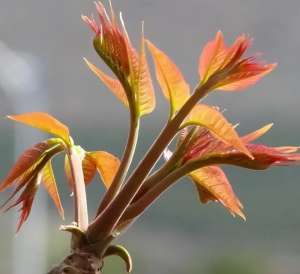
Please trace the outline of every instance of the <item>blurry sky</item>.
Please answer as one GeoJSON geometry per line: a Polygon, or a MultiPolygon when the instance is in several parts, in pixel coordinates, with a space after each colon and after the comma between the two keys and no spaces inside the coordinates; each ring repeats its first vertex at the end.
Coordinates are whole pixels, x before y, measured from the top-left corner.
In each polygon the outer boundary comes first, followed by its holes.
{"type": "MultiPolygon", "coordinates": [[[[167,53],[181,69],[191,86],[195,86],[198,80],[197,67],[199,53],[207,41],[212,39],[218,30],[222,30],[228,43],[232,42],[238,34],[247,33],[254,37],[252,52],[260,52],[267,61],[280,63],[276,70],[253,87],[241,93],[214,93],[205,101],[227,110],[224,115],[234,123],[240,122],[240,132],[247,132],[270,122],[275,122],[274,130],[265,138],[273,145],[300,144],[299,120],[300,112],[299,70],[300,50],[300,2],[295,0],[250,0],[114,0],[113,5],[118,10],[122,10],[129,34],[136,43],[141,27],[140,21],[145,20],[145,36],[167,53]]],[[[149,256],[141,260],[150,264],[145,273],[151,273],[151,259],[157,263],[156,271],[163,274],[182,254],[179,250],[186,242],[190,243],[184,250],[185,263],[181,270],[193,271],[199,266],[191,266],[189,252],[197,252],[202,259],[211,259],[210,252],[225,255],[227,246],[231,252],[245,250],[245,256],[250,252],[255,257],[259,252],[267,260],[272,250],[274,274],[283,274],[282,265],[288,265],[292,274],[300,267],[295,261],[300,254],[300,222],[299,205],[300,195],[299,178],[300,172],[294,169],[280,169],[263,174],[232,170],[229,175],[246,206],[249,221],[245,224],[232,218],[222,209],[212,206],[198,208],[197,200],[188,186],[180,186],[166,195],[147,215],[142,221],[138,222],[126,241],[129,245],[132,239],[134,249],[139,245],[137,241],[149,240],[149,249],[144,251],[149,256]],[[160,255],[165,253],[169,244],[174,252],[162,264],[160,255]],[[179,207],[178,200],[186,197],[185,207],[179,207]],[[156,255],[152,250],[158,247],[162,251],[156,255]],[[149,225],[155,226],[150,230],[145,229],[149,225]],[[204,249],[206,244],[208,252],[204,249]]],[[[127,131],[127,111],[86,68],[82,56],[103,68],[101,61],[94,52],[91,44],[92,34],[86,25],[80,20],[80,15],[95,13],[93,1],[81,0],[53,0],[47,1],[27,0],[23,1],[0,1],[0,40],[13,50],[25,52],[38,60],[40,73],[47,95],[50,112],[73,128],[84,145],[90,144],[93,149],[101,147],[108,148],[119,154],[127,131]],[[98,140],[104,140],[105,144],[99,144],[98,140]]],[[[153,135],[158,132],[167,115],[167,105],[157,88],[158,107],[155,113],[143,120],[144,137],[139,147],[140,155],[144,152],[153,135]]],[[[6,121],[0,120],[1,134],[0,145],[7,148],[8,158],[12,160],[12,149],[4,142],[12,136],[12,126],[6,121]]],[[[11,113],[14,109],[0,88],[0,115],[11,113]]],[[[23,111],[42,111],[42,109],[32,109],[29,101],[35,99],[29,96],[24,101],[23,111]]],[[[10,66],[0,59],[0,66],[10,66]]],[[[215,270],[206,270],[213,274],[220,274],[215,270]]],[[[1,215],[0,224],[5,221],[1,215]]],[[[2,163],[9,164],[2,158],[2,163]]],[[[193,259],[198,257],[193,253],[193,259]]]]}
{"type": "MultiPolygon", "coordinates": [[[[274,120],[281,128],[294,121],[299,113],[297,109],[300,96],[298,89],[298,62],[300,37],[297,33],[300,9],[299,1],[255,0],[249,1],[227,0],[188,0],[184,1],[174,0],[115,0],[113,3],[116,9],[122,10],[130,34],[135,41],[140,31],[140,22],[144,19],[146,36],[167,52],[183,71],[185,76],[193,87],[197,82],[197,60],[201,49],[207,41],[213,38],[217,30],[222,29],[228,42],[232,42],[238,34],[247,33],[254,37],[253,52],[262,52],[266,60],[279,63],[278,69],[255,87],[237,95],[217,94],[209,97],[208,101],[229,109],[228,115],[236,121],[243,122],[250,120],[261,122],[274,120]]],[[[49,96],[52,112],[68,121],[77,122],[82,126],[99,128],[109,122],[104,118],[110,116],[117,124],[126,123],[126,117],[119,119],[125,111],[86,68],[82,60],[83,55],[100,66],[101,63],[93,52],[91,43],[92,34],[80,18],[81,14],[95,13],[93,1],[73,0],[47,1],[28,0],[24,1],[2,1],[0,12],[0,39],[13,49],[20,50],[34,54],[42,62],[49,96]],[[71,104],[66,104],[67,99],[71,104]]],[[[154,122],[158,117],[165,118],[165,111],[160,107],[158,116],[149,117],[146,122],[154,122]]],[[[9,111],[9,107],[3,98],[0,103],[2,112],[9,111]]]]}

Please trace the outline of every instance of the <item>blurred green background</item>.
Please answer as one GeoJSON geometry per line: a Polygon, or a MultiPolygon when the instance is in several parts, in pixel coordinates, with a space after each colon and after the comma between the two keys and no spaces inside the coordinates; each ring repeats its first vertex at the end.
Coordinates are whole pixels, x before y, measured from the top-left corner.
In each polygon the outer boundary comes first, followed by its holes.
{"type": "MultiPolygon", "coordinates": [[[[162,273],[247,274],[299,274],[300,237],[300,215],[299,211],[300,191],[298,167],[274,168],[264,172],[255,172],[230,167],[225,169],[235,190],[244,204],[248,222],[232,217],[219,204],[200,205],[193,186],[185,179],[165,194],[118,241],[127,246],[134,259],[134,273],[162,273]]],[[[207,41],[213,38],[217,30],[221,29],[229,43],[240,33],[248,33],[255,38],[251,52],[263,52],[265,60],[279,62],[279,67],[270,75],[253,87],[242,93],[216,93],[209,96],[205,102],[227,109],[225,116],[234,124],[240,122],[239,130],[241,134],[253,130],[270,122],[275,122],[275,127],[261,140],[272,145],[300,144],[299,114],[299,60],[300,36],[298,32],[300,7],[299,1],[255,0],[251,1],[231,0],[185,0],[113,0],[115,8],[123,11],[128,31],[136,43],[138,39],[141,20],[145,20],[145,35],[167,53],[177,64],[193,87],[198,81],[197,70],[198,54],[207,41]]],[[[94,13],[93,1],[74,0],[52,1],[27,0],[22,2],[2,1],[0,5],[0,43],[0,58],[0,115],[14,112],[47,110],[68,125],[76,142],[90,150],[107,150],[120,156],[127,136],[128,117],[126,110],[87,69],[82,60],[83,55],[98,65],[102,64],[92,49],[90,30],[81,22],[80,15],[94,13]],[[17,71],[5,51],[21,58],[33,70],[38,86],[30,87],[35,90],[34,95],[25,91],[28,85],[22,85],[23,70],[17,71]],[[17,96],[10,88],[5,79],[17,82],[17,96]]],[[[39,217],[39,204],[33,206],[34,218],[30,218],[21,232],[15,237],[16,220],[12,211],[0,215],[0,274],[15,274],[13,269],[18,262],[14,255],[19,242],[25,242],[18,254],[31,257],[33,261],[46,260],[45,268],[59,261],[68,251],[69,236],[57,230],[60,224],[68,224],[72,219],[72,205],[62,171],[62,158],[55,159],[57,181],[61,190],[67,218],[62,223],[53,206],[47,199],[48,210],[39,217]],[[31,247],[33,242],[46,248],[46,253],[40,253],[31,247]]],[[[14,161],[16,139],[18,151],[34,143],[36,131],[15,125],[4,119],[0,119],[0,174],[2,179],[14,161]]],[[[135,164],[141,158],[167,119],[168,107],[155,83],[157,98],[157,111],[143,120],[135,164]]],[[[89,206],[92,217],[103,190],[102,186],[97,180],[88,188],[89,206]]],[[[121,273],[125,271],[121,261],[115,258],[109,258],[104,269],[105,273],[121,273]]],[[[4,201],[8,193],[0,193],[0,201],[4,201]]],[[[46,199],[41,190],[40,200],[46,199]]],[[[25,274],[28,266],[24,265],[25,274]]]]}

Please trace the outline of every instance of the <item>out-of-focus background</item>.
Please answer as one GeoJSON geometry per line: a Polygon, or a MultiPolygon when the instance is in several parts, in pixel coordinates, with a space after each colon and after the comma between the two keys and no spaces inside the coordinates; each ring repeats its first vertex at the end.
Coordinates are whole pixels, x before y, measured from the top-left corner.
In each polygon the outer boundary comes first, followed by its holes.
{"type": "MultiPolygon", "coordinates": [[[[299,168],[276,168],[263,172],[255,172],[233,168],[225,168],[235,189],[245,206],[247,222],[232,217],[218,204],[200,205],[192,185],[185,181],[179,183],[161,198],[120,240],[131,251],[134,261],[134,273],[162,273],[247,274],[299,274],[300,238],[300,194],[299,168]]],[[[201,48],[221,29],[229,43],[240,33],[249,33],[254,39],[253,52],[263,52],[265,60],[278,62],[279,66],[272,74],[242,93],[216,93],[209,96],[205,102],[226,108],[225,116],[234,123],[240,122],[239,130],[242,134],[270,122],[276,123],[271,132],[262,140],[273,145],[300,144],[299,118],[300,114],[299,67],[300,53],[300,6],[299,1],[255,0],[250,1],[232,0],[159,0],[114,0],[113,5],[118,10],[122,10],[131,37],[136,43],[141,27],[140,21],[145,20],[145,35],[167,53],[178,65],[193,87],[198,82],[197,63],[201,48]]],[[[95,54],[91,44],[92,34],[80,18],[81,14],[95,13],[93,2],[78,0],[26,1],[1,1],[0,8],[0,115],[29,111],[48,111],[68,125],[76,141],[89,150],[102,149],[120,155],[127,135],[128,118],[127,111],[88,70],[82,60],[83,56],[102,67],[102,62],[95,54]]],[[[40,203],[33,206],[33,215],[20,233],[15,237],[16,215],[13,211],[0,215],[0,274],[33,273],[30,267],[37,263],[44,274],[49,266],[59,261],[68,250],[69,236],[57,230],[62,222],[45,194],[40,191],[39,196],[40,203]]],[[[0,173],[3,178],[19,152],[43,137],[36,130],[14,125],[6,119],[0,119],[0,173]]],[[[155,113],[143,119],[140,140],[135,161],[141,157],[167,118],[168,106],[156,84],[158,105],[155,113]]],[[[71,203],[62,170],[62,158],[55,160],[57,181],[64,197],[67,218],[63,223],[70,223],[72,215],[71,203]]],[[[88,191],[90,212],[93,214],[102,189],[100,182],[94,182],[88,191]]],[[[107,260],[105,273],[120,273],[124,271],[121,261],[112,258],[107,260]]],[[[8,193],[1,194],[0,198],[3,202],[8,193]]]]}

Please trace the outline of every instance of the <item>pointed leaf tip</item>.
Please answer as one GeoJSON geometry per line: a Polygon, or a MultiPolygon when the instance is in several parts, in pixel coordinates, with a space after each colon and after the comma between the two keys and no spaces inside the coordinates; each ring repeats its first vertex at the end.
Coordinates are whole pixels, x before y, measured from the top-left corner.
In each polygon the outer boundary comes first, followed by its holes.
{"type": "MultiPolygon", "coordinates": [[[[140,47],[139,58],[137,72],[134,74],[136,78],[136,88],[137,102],[140,115],[141,116],[151,113],[154,110],[156,103],[154,90],[150,73],[146,56],[145,47],[145,40],[144,36],[143,23],[142,25],[142,29],[140,47]]],[[[133,70],[135,67],[133,65],[133,70]]]]}
{"type": "Polygon", "coordinates": [[[270,73],[275,69],[276,65],[275,63],[271,64],[266,64],[264,65],[260,63],[252,63],[246,59],[246,60],[237,67],[235,72],[229,75],[224,80],[217,84],[216,88],[225,91],[238,91],[243,90],[257,83],[261,79],[265,76],[270,73]]]}
{"type": "Polygon", "coordinates": [[[64,211],[59,194],[57,187],[57,184],[55,179],[51,162],[51,160],[49,160],[45,166],[42,171],[42,183],[49,195],[53,201],[62,219],[64,219],[64,211]]]}
{"type": "Polygon", "coordinates": [[[272,123],[270,123],[257,130],[246,135],[242,137],[243,142],[245,143],[249,143],[256,140],[257,139],[261,137],[265,134],[272,128],[274,124],[272,123]]]}
{"type": "Polygon", "coordinates": [[[217,201],[221,203],[225,207],[226,207],[233,216],[237,215],[241,217],[245,222],[246,218],[243,212],[243,205],[237,197],[233,190],[231,185],[222,169],[217,166],[210,166],[195,170],[189,175],[195,184],[198,191],[200,201],[205,204],[210,201],[217,201]]]}
{"type": "Polygon", "coordinates": [[[190,114],[181,127],[182,128],[191,125],[196,125],[201,126],[206,128],[222,141],[234,147],[245,154],[251,159],[253,159],[253,157],[242,140],[240,138],[237,133],[233,127],[217,109],[207,105],[201,104],[197,104],[192,110],[190,114]]]}
{"type": "Polygon", "coordinates": [[[12,120],[41,130],[59,137],[63,140],[64,140],[66,144],[70,145],[71,143],[70,139],[70,135],[68,127],[49,114],[44,112],[28,112],[30,113],[25,113],[17,115],[7,115],[7,118],[12,120]]]}
{"type": "Polygon", "coordinates": [[[216,35],[214,40],[208,42],[205,46],[199,58],[199,74],[201,81],[205,82],[212,74],[214,74],[223,61],[224,59],[224,55],[226,47],[225,44],[224,40],[223,33],[219,30],[216,35]]]}
{"type": "Polygon", "coordinates": [[[0,192],[4,191],[5,190],[9,187],[13,185],[16,180],[20,179],[20,181],[24,181],[20,178],[37,163],[42,156],[45,151],[50,148],[49,143],[45,142],[40,142],[31,147],[23,152],[19,157],[5,178],[1,183],[0,188],[0,192]]]}
{"type": "Polygon", "coordinates": [[[201,82],[204,83],[208,81],[212,76],[216,76],[212,90],[219,89],[227,91],[235,91],[244,89],[254,84],[264,76],[271,72],[276,67],[277,63],[266,64],[257,60],[256,56],[244,57],[243,56],[247,49],[250,47],[252,40],[248,35],[243,34],[239,36],[231,46],[227,47],[225,44],[223,34],[219,31],[213,40],[208,42],[205,46],[199,58],[199,71],[201,82]]]}
{"type": "Polygon", "coordinates": [[[115,156],[107,152],[103,151],[92,151],[94,152],[89,152],[88,155],[93,161],[97,169],[106,188],[109,188],[111,184],[120,165],[120,160],[115,156]]]}
{"type": "Polygon", "coordinates": [[[171,109],[170,112],[170,118],[173,118],[174,114],[180,109],[190,96],[190,88],[183,76],[181,72],[175,64],[164,52],[159,49],[152,43],[148,40],[146,40],[146,43],[150,52],[152,56],[155,67],[156,77],[165,98],[169,100],[171,109]]]}
{"type": "MultiPolygon", "coordinates": [[[[84,177],[85,184],[88,185],[93,179],[97,170],[106,188],[109,188],[118,169],[120,164],[120,160],[115,156],[107,152],[103,151],[94,151],[90,152],[86,152],[82,161],[82,165],[84,177]]],[[[71,190],[73,190],[73,181],[72,177],[70,164],[67,155],[65,157],[65,165],[64,163],[65,174],[71,190]]]]}
{"type": "Polygon", "coordinates": [[[85,58],[83,58],[83,59],[88,67],[104,84],[127,108],[128,106],[128,100],[126,94],[122,85],[119,80],[111,77],[106,74],[101,70],[85,58]]]}

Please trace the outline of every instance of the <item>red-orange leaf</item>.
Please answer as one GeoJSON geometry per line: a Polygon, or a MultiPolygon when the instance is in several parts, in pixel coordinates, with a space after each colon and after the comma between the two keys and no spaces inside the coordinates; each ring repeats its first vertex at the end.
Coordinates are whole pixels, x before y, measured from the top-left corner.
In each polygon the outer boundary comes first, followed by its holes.
{"type": "Polygon", "coordinates": [[[144,38],[142,34],[142,44],[140,54],[138,54],[133,46],[127,33],[123,19],[120,14],[121,30],[112,9],[109,17],[103,4],[99,2],[95,4],[100,21],[99,25],[92,17],[82,16],[82,18],[90,27],[95,32],[94,45],[97,52],[107,65],[109,66],[120,81],[120,82],[106,75],[92,64],[86,61],[91,70],[101,79],[126,106],[130,106],[137,116],[142,116],[152,112],[155,106],[155,97],[144,48],[144,38]]]}
{"type": "Polygon", "coordinates": [[[250,151],[254,158],[250,159],[238,151],[229,149],[227,152],[226,150],[220,155],[219,164],[229,164],[243,167],[251,169],[260,170],[266,169],[271,166],[292,165],[299,164],[300,160],[300,154],[294,153],[299,150],[299,147],[288,147],[290,146],[282,147],[269,147],[264,145],[258,144],[247,144],[248,151],[250,151]]]}
{"type": "Polygon", "coordinates": [[[66,144],[70,144],[70,136],[68,127],[63,124],[52,116],[46,113],[42,112],[32,112],[30,113],[25,113],[17,115],[12,115],[6,116],[10,119],[41,130],[57,136],[64,140],[66,144]]]}
{"type": "Polygon", "coordinates": [[[241,90],[253,85],[264,76],[268,74],[276,68],[277,64],[273,63],[274,64],[262,64],[256,63],[251,59],[247,59],[242,62],[236,66],[234,70],[226,77],[215,86],[215,88],[224,90],[225,91],[232,91],[241,90]]]}
{"type": "Polygon", "coordinates": [[[128,107],[128,101],[124,89],[119,80],[113,78],[109,76],[102,71],[93,64],[88,61],[88,60],[84,58],[84,60],[91,71],[105,84],[107,88],[111,90],[114,95],[127,107],[128,107]]]}
{"type": "Polygon", "coordinates": [[[193,171],[190,175],[196,186],[198,191],[201,202],[206,203],[209,201],[217,201],[224,205],[233,215],[237,214],[243,219],[245,220],[245,216],[242,210],[243,208],[242,204],[236,196],[225,174],[222,169],[216,166],[209,166],[193,171]]]}
{"type": "Polygon", "coordinates": [[[218,31],[214,40],[207,43],[202,52],[199,59],[199,74],[202,81],[205,82],[210,76],[216,72],[216,71],[224,61],[223,59],[224,55],[226,49],[222,32],[218,31]]]}
{"type": "Polygon", "coordinates": [[[15,181],[16,180],[36,163],[45,151],[50,147],[48,143],[46,142],[41,142],[36,144],[32,147],[24,151],[17,160],[16,162],[11,169],[6,177],[2,182],[0,186],[0,191],[4,191],[5,190],[12,185],[15,181]]]}
{"type": "Polygon", "coordinates": [[[108,15],[104,6],[101,2],[95,2],[97,14],[100,20],[100,25],[92,17],[82,16],[82,18],[90,27],[95,33],[94,44],[95,49],[99,55],[109,67],[113,70],[115,74],[121,74],[129,76],[130,71],[129,66],[130,68],[127,49],[128,43],[128,39],[125,33],[123,33],[116,21],[115,17],[112,10],[111,19],[108,15]]]}
{"type": "Polygon", "coordinates": [[[57,186],[53,172],[51,161],[50,159],[45,166],[42,171],[42,183],[46,189],[49,195],[52,199],[59,213],[64,220],[64,210],[62,206],[58,191],[57,186]]]}
{"type": "MultiPolygon", "coordinates": [[[[103,151],[94,151],[92,152],[86,152],[82,162],[82,165],[85,182],[87,186],[93,179],[97,170],[98,170],[100,176],[107,189],[109,187],[118,169],[120,162],[118,158],[111,154],[107,152],[103,151]]],[[[65,173],[71,189],[73,189],[73,183],[72,178],[71,169],[68,157],[66,155],[65,160],[65,173]]]]}
{"type": "MultiPolygon", "coordinates": [[[[193,168],[197,167],[197,163],[202,164],[202,160],[207,161],[208,158],[211,163],[218,164],[227,164],[239,166],[251,169],[260,170],[266,169],[271,166],[286,165],[294,165],[300,163],[300,154],[296,153],[300,147],[294,146],[270,147],[261,144],[245,143],[246,147],[253,157],[249,158],[246,154],[221,141],[216,135],[212,135],[206,128],[199,128],[186,148],[182,160],[182,164],[192,161],[193,168]]],[[[260,136],[264,132],[266,132],[267,127],[265,127],[251,134],[246,136],[249,140],[260,136]]]]}
{"type": "MultiPolygon", "coordinates": [[[[39,184],[40,184],[41,176],[42,175],[38,174],[31,178],[31,179],[27,184],[26,186],[16,201],[11,204],[10,203],[6,209],[5,208],[6,211],[21,204],[21,208],[20,209],[21,213],[17,227],[17,232],[18,232],[23,224],[27,219],[30,213],[35,195],[37,191],[39,184]]],[[[13,199],[14,195],[12,195],[5,204],[6,205],[7,204],[13,199]]],[[[22,189],[23,188],[19,188],[18,191],[22,189]]],[[[13,193],[16,194],[17,192],[13,193]]],[[[3,207],[2,205],[1,210],[3,207]]]]}
{"type": "Polygon", "coordinates": [[[182,74],[175,64],[171,60],[167,55],[160,50],[149,41],[147,41],[148,47],[152,55],[155,66],[156,74],[157,79],[160,86],[165,97],[170,101],[171,111],[171,119],[175,113],[179,110],[190,96],[190,90],[189,86],[186,82],[182,74]]]}
{"type": "MultiPolygon", "coordinates": [[[[88,185],[93,179],[97,170],[97,168],[94,160],[90,155],[89,157],[89,153],[86,153],[82,161],[82,166],[85,184],[88,185]]],[[[70,162],[68,157],[66,154],[65,158],[65,162],[64,166],[65,174],[71,190],[73,190],[73,180],[71,170],[70,162]]]]}
{"type": "Polygon", "coordinates": [[[251,158],[251,154],[246,147],[232,126],[217,109],[203,104],[197,104],[192,110],[190,114],[183,124],[181,128],[191,125],[197,125],[206,128],[213,134],[221,140],[227,144],[231,145],[251,158]]]}
{"type": "Polygon", "coordinates": [[[204,83],[214,76],[216,76],[213,83],[211,83],[211,89],[220,89],[230,91],[234,91],[242,89],[254,84],[264,76],[272,71],[276,67],[276,63],[270,64],[265,64],[257,60],[256,56],[246,57],[248,58],[242,57],[251,44],[251,39],[245,34],[239,36],[231,46],[227,47],[224,42],[223,34],[219,31],[214,40],[207,43],[202,52],[199,61],[199,71],[201,82],[204,83]]]}
{"type": "Polygon", "coordinates": [[[19,218],[19,223],[18,221],[16,232],[19,232],[22,226],[28,218],[30,214],[33,202],[33,197],[28,197],[26,200],[25,198],[23,202],[22,200],[22,207],[20,208],[21,214],[19,218]]]}
{"type": "Polygon", "coordinates": [[[113,155],[107,152],[103,151],[97,151],[93,152],[88,153],[94,160],[97,167],[97,169],[107,189],[108,188],[109,188],[117,171],[119,167],[120,163],[119,159],[113,155]]]}
{"type": "Polygon", "coordinates": [[[53,156],[63,150],[62,142],[61,139],[53,138],[37,144],[23,153],[19,158],[3,182],[0,188],[4,190],[14,184],[15,188],[14,190],[7,200],[1,207],[1,209],[6,207],[6,210],[21,204],[21,214],[18,226],[18,231],[22,225],[25,222],[29,215],[36,192],[41,182],[42,176],[46,187],[50,195],[60,210],[62,209],[57,192],[52,170],[49,170],[49,162],[53,156]],[[12,202],[18,193],[21,193],[14,203],[12,202]]]}

